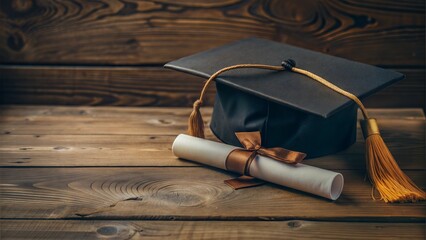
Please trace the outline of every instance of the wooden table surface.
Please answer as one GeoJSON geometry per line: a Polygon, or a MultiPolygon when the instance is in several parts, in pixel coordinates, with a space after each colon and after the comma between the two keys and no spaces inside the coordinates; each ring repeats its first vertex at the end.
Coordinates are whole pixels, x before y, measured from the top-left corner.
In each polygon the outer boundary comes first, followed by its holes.
{"type": "MultiPolygon", "coordinates": [[[[341,172],[345,178],[345,186],[341,197],[336,202],[272,184],[235,191],[222,182],[234,175],[218,170],[175,158],[171,151],[171,144],[177,134],[185,132],[189,108],[70,107],[46,106],[0,106],[0,149],[1,239],[89,239],[98,238],[121,239],[190,239],[194,238],[219,239],[345,238],[390,239],[394,238],[425,239],[426,203],[388,204],[370,199],[371,186],[368,181],[364,181],[364,146],[360,131],[357,143],[348,149],[335,155],[304,161],[308,164],[341,172]]],[[[425,189],[425,116],[421,109],[370,109],[371,114],[377,117],[385,140],[404,171],[421,187],[425,189]]],[[[209,119],[211,108],[204,111],[205,120],[209,119]]]]}

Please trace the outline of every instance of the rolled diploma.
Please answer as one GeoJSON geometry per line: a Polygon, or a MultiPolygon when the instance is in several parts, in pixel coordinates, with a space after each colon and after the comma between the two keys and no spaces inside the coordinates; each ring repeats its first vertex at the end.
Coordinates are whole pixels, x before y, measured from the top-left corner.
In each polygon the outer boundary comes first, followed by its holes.
{"type": "MultiPolygon", "coordinates": [[[[307,165],[301,163],[293,165],[282,163],[267,157],[257,155],[250,167],[250,175],[257,178],[280,185],[324,197],[332,200],[336,200],[342,192],[344,181],[342,174],[335,172],[307,165]]],[[[226,170],[225,162],[227,157],[231,151],[238,148],[234,146],[190,136],[183,134],[179,134],[173,143],[172,150],[175,155],[180,158],[189,160],[226,170]]]]}

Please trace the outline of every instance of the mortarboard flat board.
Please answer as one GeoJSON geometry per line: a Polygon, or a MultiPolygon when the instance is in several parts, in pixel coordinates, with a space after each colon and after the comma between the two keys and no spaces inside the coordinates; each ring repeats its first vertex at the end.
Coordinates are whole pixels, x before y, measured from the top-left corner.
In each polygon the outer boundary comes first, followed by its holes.
{"type": "MultiPolygon", "coordinates": [[[[226,144],[240,145],[234,133],[241,131],[262,131],[262,144],[266,147],[282,147],[307,153],[309,158],[321,156],[334,153],[344,149],[354,143],[356,136],[357,105],[350,99],[328,88],[306,76],[289,71],[273,71],[262,69],[235,69],[222,74],[216,78],[217,94],[210,126],[215,135],[226,144]]],[[[257,38],[249,38],[167,63],[165,67],[203,77],[209,77],[219,69],[236,64],[258,64],[279,65],[284,59],[294,59],[299,67],[315,73],[330,82],[360,98],[366,97],[395,82],[404,78],[403,74],[389,70],[284,44],[257,38]]]]}

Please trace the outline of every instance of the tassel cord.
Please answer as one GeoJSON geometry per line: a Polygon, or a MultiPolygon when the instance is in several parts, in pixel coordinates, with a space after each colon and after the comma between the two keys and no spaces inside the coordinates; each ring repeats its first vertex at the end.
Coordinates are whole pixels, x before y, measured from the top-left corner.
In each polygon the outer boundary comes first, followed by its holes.
{"type": "Polygon", "coordinates": [[[208,87],[212,81],[216,79],[217,76],[224,72],[240,68],[254,68],[272,70],[279,71],[285,69],[281,66],[265,65],[261,64],[237,64],[239,65],[235,65],[223,68],[216,72],[212,75],[210,77],[205,83],[201,92],[200,96],[198,100],[202,103],[204,98],[205,93],[208,87]]]}
{"type": "Polygon", "coordinates": [[[283,70],[288,69],[292,71],[306,76],[317,81],[331,89],[347,97],[355,102],[359,107],[363,115],[364,119],[368,119],[369,117],[367,111],[365,107],[359,99],[355,95],[340,88],[319,76],[308,71],[299,68],[293,67],[287,68],[282,66],[278,66],[259,64],[239,64],[220,69],[212,75],[210,77],[205,83],[201,91],[200,96],[198,99],[198,103],[194,104],[194,108],[200,108],[203,102],[205,94],[211,82],[217,78],[221,74],[224,72],[240,68],[255,68],[271,70],[279,71],[283,70]]]}
{"type": "Polygon", "coordinates": [[[294,67],[293,66],[290,70],[297,73],[304,75],[322,84],[340,94],[352,100],[357,104],[361,111],[363,115],[364,119],[369,119],[369,116],[365,107],[358,97],[357,97],[353,94],[338,87],[330,82],[319,76],[308,71],[294,67]]]}

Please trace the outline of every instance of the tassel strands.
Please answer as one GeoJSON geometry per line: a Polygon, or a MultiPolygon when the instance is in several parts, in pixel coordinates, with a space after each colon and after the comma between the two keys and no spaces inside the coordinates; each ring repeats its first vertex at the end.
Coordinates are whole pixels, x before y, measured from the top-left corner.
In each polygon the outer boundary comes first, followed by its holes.
{"type": "Polygon", "coordinates": [[[376,120],[372,118],[361,121],[361,126],[366,143],[366,167],[370,180],[374,187],[372,193],[372,198],[375,199],[374,194],[374,188],[380,193],[381,199],[385,202],[413,202],[425,200],[425,192],[415,185],[412,181],[399,167],[394,158],[382,138],[380,134],[376,120]]]}
{"type": "Polygon", "coordinates": [[[196,100],[193,105],[193,110],[190,115],[188,121],[188,134],[192,136],[201,138],[205,138],[204,131],[204,122],[201,114],[200,109],[202,102],[201,100],[196,100]]]}

